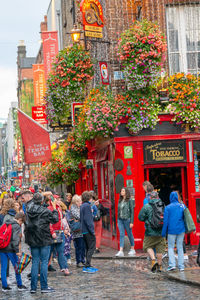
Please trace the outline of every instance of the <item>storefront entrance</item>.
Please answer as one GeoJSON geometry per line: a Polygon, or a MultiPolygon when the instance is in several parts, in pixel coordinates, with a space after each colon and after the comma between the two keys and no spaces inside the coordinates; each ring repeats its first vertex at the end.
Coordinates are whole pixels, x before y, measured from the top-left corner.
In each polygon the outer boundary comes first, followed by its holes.
{"type": "Polygon", "coordinates": [[[158,192],[160,197],[167,206],[169,203],[169,196],[172,191],[177,190],[179,191],[182,198],[185,203],[187,203],[187,194],[186,173],[186,168],[182,167],[160,167],[162,168],[156,167],[158,168],[152,168],[146,169],[146,179],[150,181],[158,192]]]}

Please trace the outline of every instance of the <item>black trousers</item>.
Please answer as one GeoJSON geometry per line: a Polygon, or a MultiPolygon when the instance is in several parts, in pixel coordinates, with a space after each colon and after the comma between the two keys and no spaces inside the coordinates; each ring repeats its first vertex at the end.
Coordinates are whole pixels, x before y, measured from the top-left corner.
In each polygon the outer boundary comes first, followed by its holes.
{"type": "Polygon", "coordinates": [[[96,248],[96,240],[95,235],[91,234],[92,233],[88,233],[83,235],[85,243],[86,251],[86,265],[84,266],[89,267],[91,266],[91,259],[94,252],[96,248]]]}

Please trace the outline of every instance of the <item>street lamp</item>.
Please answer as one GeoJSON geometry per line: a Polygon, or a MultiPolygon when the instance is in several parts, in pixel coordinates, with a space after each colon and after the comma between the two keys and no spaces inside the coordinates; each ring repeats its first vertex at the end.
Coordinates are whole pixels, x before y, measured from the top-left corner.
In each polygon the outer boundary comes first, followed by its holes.
{"type": "Polygon", "coordinates": [[[74,26],[72,30],[70,32],[71,37],[73,42],[78,43],[80,42],[81,32],[83,32],[79,29],[78,29],[76,24],[74,24],[74,26]]]}

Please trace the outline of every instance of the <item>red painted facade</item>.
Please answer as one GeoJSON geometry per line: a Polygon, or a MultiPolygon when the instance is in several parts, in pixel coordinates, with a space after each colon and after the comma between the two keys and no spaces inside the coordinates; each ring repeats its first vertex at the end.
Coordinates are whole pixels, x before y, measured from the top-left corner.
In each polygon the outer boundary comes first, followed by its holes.
{"type": "MultiPolygon", "coordinates": [[[[107,210],[107,215],[103,217],[103,228],[102,243],[117,249],[119,242],[119,233],[116,225],[117,219],[117,211],[119,196],[119,184],[117,180],[118,177],[124,180],[124,186],[133,185],[135,192],[135,202],[134,223],[133,232],[135,240],[135,248],[138,249],[142,248],[144,233],[144,224],[138,220],[138,214],[143,205],[145,194],[142,186],[143,180],[154,180],[153,174],[159,171],[162,178],[162,183],[166,183],[170,180],[178,182],[182,193],[182,198],[184,202],[189,208],[197,227],[197,233],[200,232],[200,223],[197,223],[199,214],[196,203],[200,202],[200,193],[195,191],[194,152],[194,140],[200,150],[200,133],[190,132],[186,133],[183,129],[177,133],[177,125],[173,125],[171,116],[160,116],[160,122],[154,135],[153,131],[149,134],[130,136],[128,133],[123,135],[124,130],[121,134],[116,135],[113,139],[107,140],[97,139],[88,144],[88,159],[93,159],[94,163],[94,169],[87,169],[81,165],[81,177],[76,184],[76,191],[79,195],[85,190],[95,190],[107,210]],[[147,140],[150,144],[155,141],[165,143],[166,141],[171,142],[178,141],[174,144],[184,144],[186,155],[184,161],[164,163],[153,163],[149,164],[144,161],[144,144],[147,140]],[[133,153],[132,158],[125,158],[124,149],[127,146],[132,146],[133,153]],[[115,164],[117,159],[121,160],[121,167],[116,169],[115,164]],[[162,133],[162,129],[170,125],[168,133],[162,133]],[[170,132],[171,128],[175,132],[170,132]]],[[[198,245],[198,237],[196,233],[187,237],[187,242],[193,245],[198,245]]]]}

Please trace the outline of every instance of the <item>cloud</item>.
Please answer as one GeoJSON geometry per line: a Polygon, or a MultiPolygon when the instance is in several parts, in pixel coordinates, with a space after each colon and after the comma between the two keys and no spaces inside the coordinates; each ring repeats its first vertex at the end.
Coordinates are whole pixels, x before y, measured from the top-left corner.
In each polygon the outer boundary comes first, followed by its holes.
{"type": "Polygon", "coordinates": [[[0,118],[7,118],[9,109],[11,105],[11,102],[17,101],[17,72],[16,68],[8,68],[0,67],[0,114],[0,118]]]}

